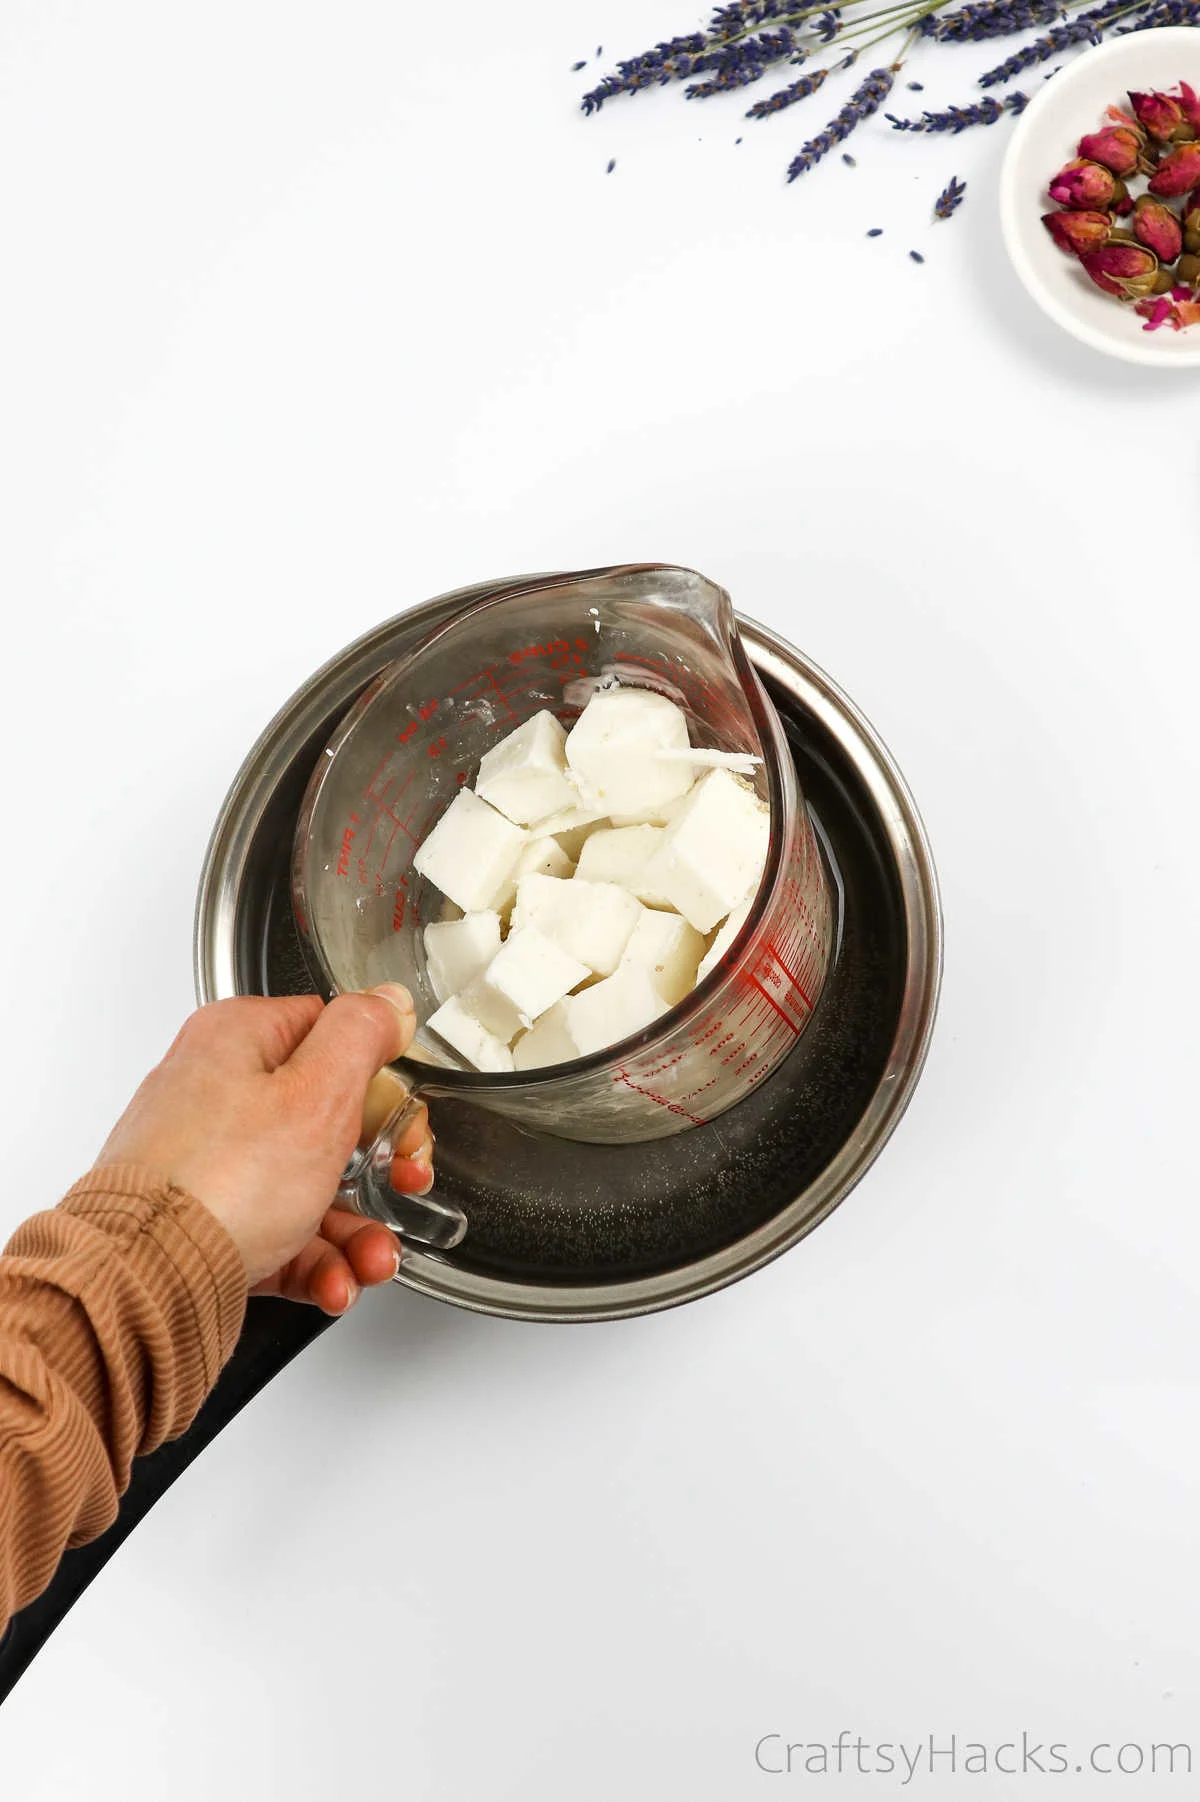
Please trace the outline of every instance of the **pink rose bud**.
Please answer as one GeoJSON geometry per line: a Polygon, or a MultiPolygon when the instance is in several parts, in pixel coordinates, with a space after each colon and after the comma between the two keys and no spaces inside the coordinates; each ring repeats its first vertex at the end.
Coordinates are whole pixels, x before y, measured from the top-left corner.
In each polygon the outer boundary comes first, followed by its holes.
{"type": "Polygon", "coordinates": [[[1158,274],[1158,262],[1153,253],[1139,245],[1111,243],[1080,258],[1084,268],[1095,284],[1107,292],[1126,299],[1137,299],[1150,293],[1158,274]]]}
{"type": "Polygon", "coordinates": [[[1162,202],[1143,195],[1135,204],[1132,221],[1132,230],[1139,242],[1153,251],[1162,263],[1172,263],[1180,255],[1182,248],[1182,231],[1179,220],[1173,210],[1162,202]]]}
{"type": "Polygon", "coordinates": [[[1106,243],[1112,227],[1111,216],[1105,212],[1069,210],[1043,215],[1043,223],[1060,249],[1069,254],[1079,256],[1099,248],[1106,243]]]}
{"type": "Polygon", "coordinates": [[[1082,138],[1079,143],[1078,154],[1080,158],[1099,163],[1116,175],[1122,177],[1135,173],[1143,161],[1144,136],[1131,126],[1113,125],[1082,138]]]}
{"type": "Polygon", "coordinates": [[[1158,92],[1141,93],[1130,91],[1129,98],[1135,115],[1150,137],[1161,142],[1169,141],[1184,118],[1180,102],[1165,94],[1158,92]]]}
{"type": "Polygon", "coordinates": [[[1113,201],[1116,183],[1110,171],[1097,163],[1079,159],[1064,167],[1049,183],[1050,198],[1063,206],[1081,209],[1105,208],[1113,201]]]}
{"type": "Polygon", "coordinates": [[[1200,96],[1189,85],[1186,81],[1179,81],[1181,97],[1177,103],[1186,122],[1196,131],[1200,133],[1200,96]]]}
{"type": "Polygon", "coordinates": [[[1171,198],[1186,194],[1200,182],[1200,143],[1194,142],[1180,145],[1166,155],[1156,168],[1148,183],[1149,191],[1160,198],[1171,198]]]}

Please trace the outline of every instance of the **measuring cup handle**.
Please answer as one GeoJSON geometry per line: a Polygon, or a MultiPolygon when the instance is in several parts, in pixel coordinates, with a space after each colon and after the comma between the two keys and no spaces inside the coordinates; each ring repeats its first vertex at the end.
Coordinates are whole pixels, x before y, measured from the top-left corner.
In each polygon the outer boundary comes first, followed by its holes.
{"type": "Polygon", "coordinates": [[[389,1225],[403,1241],[444,1251],[460,1243],[467,1230],[467,1218],[460,1207],[438,1196],[436,1188],[424,1196],[402,1194],[391,1187],[390,1174],[396,1146],[421,1105],[420,1094],[389,1067],[372,1079],[364,1105],[362,1133],[358,1147],[342,1174],[335,1205],[389,1225]]]}

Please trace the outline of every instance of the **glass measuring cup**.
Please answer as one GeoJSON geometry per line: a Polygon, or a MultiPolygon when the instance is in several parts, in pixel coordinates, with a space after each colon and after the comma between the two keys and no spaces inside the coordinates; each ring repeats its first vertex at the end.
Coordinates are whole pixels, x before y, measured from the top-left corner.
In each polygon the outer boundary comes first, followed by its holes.
{"type": "Polygon", "coordinates": [[[298,822],[293,855],[293,902],[301,941],[315,979],[326,994],[396,979],[412,991],[420,1030],[412,1051],[377,1083],[363,1145],[343,1181],[342,1199],[425,1243],[447,1247],[467,1229],[462,1214],[436,1197],[400,1198],[386,1185],[392,1147],[419,1097],[451,1095],[500,1112],[529,1128],[597,1144],[658,1139],[704,1123],[733,1105],[774,1070],[808,1024],[832,954],[833,911],[828,878],[780,723],[742,646],[727,593],[692,570],[635,564],[502,588],[472,605],[372,682],[332,736],[310,780],[298,822]],[[685,708],[693,745],[758,755],[755,786],[771,810],[767,863],[747,919],[725,958],[682,1003],[624,1042],[570,1063],[519,1073],[477,1073],[423,1026],[436,1007],[423,948],[423,926],[441,917],[442,896],[411,868],[419,845],[492,744],[539,709],[550,708],[569,726],[598,679],[615,676],[623,683],[655,688],[685,708]]]}

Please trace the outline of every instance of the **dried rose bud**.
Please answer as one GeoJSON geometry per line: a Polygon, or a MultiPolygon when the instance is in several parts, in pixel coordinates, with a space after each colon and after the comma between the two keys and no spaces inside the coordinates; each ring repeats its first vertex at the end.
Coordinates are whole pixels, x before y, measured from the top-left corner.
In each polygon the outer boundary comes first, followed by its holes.
{"type": "Polygon", "coordinates": [[[1200,232],[1200,188],[1190,194],[1184,205],[1182,219],[1182,227],[1185,232],[1200,232]]]}
{"type": "Polygon", "coordinates": [[[1182,231],[1179,220],[1174,211],[1164,203],[1144,194],[1135,204],[1132,222],[1133,233],[1139,242],[1154,252],[1162,263],[1172,263],[1182,250],[1182,231]]]}
{"type": "Polygon", "coordinates": [[[1172,198],[1186,194],[1200,182],[1200,143],[1181,144],[1166,155],[1153,173],[1148,184],[1150,193],[1162,198],[1172,198]]]}
{"type": "Polygon", "coordinates": [[[1200,96],[1189,85],[1186,81],[1179,81],[1180,97],[1178,103],[1183,118],[1195,131],[1200,132],[1200,96]]]}
{"type": "Polygon", "coordinates": [[[1158,273],[1158,262],[1153,253],[1140,245],[1108,244],[1080,259],[1085,270],[1094,283],[1105,291],[1125,299],[1133,299],[1149,295],[1153,290],[1158,273]]]}
{"type": "Polygon", "coordinates": [[[1144,134],[1131,126],[1113,125],[1082,138],[1078,146],[1078,157],[1101,164],[1116,176],[1123,177],[1135,173],[1142,164],[1145,141],[1144,134]]]}
{"type": "Polygon", "coordinates": [[[1111,172],[1097,163],[1079,159],[1064,167],[1049,183],[1050,198],[1063,206],[1080,209],[1097,209],[1107,207],[1114,199],[1115,182],[1111,172]]]}
{"type": "Polygon", "coordinates": [[[1179,258],[1176,267],[1176,280],[1194,290],[1200,284],[1200,256],[1194,255],[1184,255],[1179,258]]]}
{"type": "Polygon", "coordinates": [[[1060,249],[1069,254],[1078,256],[1097,249],[1107,242],[1112,223],[1111,215],[1098,211],[1065,210],[1044,215],[1042,221],[1060,249]]]}
{"type": "Polygon", "coordinates": [[[1142,93],[1130,91],[1129,98],[1136,118],[1152,139],[1164,142],[1171,140],[1177,127],[1183,122],[1183,113],[1179,101],[1165,94],[1153,91],[1142,93]]]}

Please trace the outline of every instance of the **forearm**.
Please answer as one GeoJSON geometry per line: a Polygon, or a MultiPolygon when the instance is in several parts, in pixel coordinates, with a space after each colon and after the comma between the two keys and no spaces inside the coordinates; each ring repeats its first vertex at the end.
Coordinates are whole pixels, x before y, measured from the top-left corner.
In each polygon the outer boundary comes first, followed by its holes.
{"type": "Polygon", "coordinates": [[[129,1477],[131,1460],[185,1431],[234,1346],[244,1314],[247,1275],[236,1246],[200,1202],[138,1168],[114,1166],[94,1171],[73,1188],[61,1206],[23,1224],[0,1258],[0,1624],[46,1587],[65,1548],[96,1536],[111,1524],[129,1477]]]}

